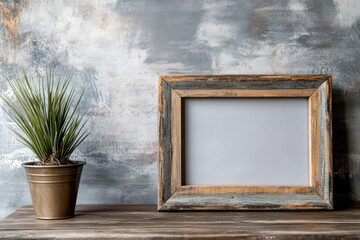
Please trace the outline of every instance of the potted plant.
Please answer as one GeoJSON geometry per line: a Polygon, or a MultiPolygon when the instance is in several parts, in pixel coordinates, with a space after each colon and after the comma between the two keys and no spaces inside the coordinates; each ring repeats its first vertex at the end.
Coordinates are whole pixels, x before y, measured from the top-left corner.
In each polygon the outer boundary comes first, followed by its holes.
{"type": "Polygon", "coordinates": [[[15,73],[9,76],[4,76],[8,83],[13,94],[12,96],[0,93],[1,97],[9,108],[2,107],[18,128],[10,127],[22,143],[28,147],[37,157],[37,161],[29,162],[22,164],[26,171],[36,217],[40,219],[60,219],[74,216],[77,195],[82,169],[86,162],[81,161],[73,161],[69,158],[73,152],[90,133],[84,128],[87,118],[77,112],[84,91],[77,95],[75,85],[71,84],[72,73],[55,79],[54,68],[46,69],[46,75],[41,77],[38,73],[35,77],[29,76],[25,71],[20,75],[15,73]]]}

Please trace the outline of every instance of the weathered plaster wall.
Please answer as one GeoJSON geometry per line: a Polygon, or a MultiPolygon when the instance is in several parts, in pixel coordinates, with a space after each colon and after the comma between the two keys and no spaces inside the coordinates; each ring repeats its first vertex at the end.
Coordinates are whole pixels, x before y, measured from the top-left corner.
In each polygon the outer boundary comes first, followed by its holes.
{"type": "MultiPolygon", "coordinates": [[[[50,64],[55,64],[59,71],[75,70],[75,80],[86,89],[85,100],[82,109],[92,115],[90,125],[92,134],[76,153],[76,159],[84,159],[88,162],[82,180],[78,203],[156,204],[157,148],[157,74],[219,74],[223,73],[242,74],[334,74],[334,141],[335,201],[337,206],[360,201],[360,64],[360,0],[269,0],[205,1],[197,0],[175,1],[166,0],[100,1],[61,0],[53,1],[18,1],[2,0],[0,4],[0,71],[22,67],[33,70],[41,69],[50,64]]],[[[0,109],[0,218],[21,205],[31,203],[23,169],[19,164],[32,159],[27,150],[17,142],[5,125],[12,123],[0,109]]],[[[7,85],[0,81],[0,91],[7,91],[7,85]]]]}

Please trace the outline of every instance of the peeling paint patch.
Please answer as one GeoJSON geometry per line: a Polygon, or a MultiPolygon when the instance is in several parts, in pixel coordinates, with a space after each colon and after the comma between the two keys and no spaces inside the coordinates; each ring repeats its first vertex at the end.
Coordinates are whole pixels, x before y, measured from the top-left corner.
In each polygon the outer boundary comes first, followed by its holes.
{"type": "Polygon", "coordinates": [[[0,24],[4,25],[6,30],[7,30],[7,34],[8,38],[13,45],[15,46],[19,44],[21,39],[20,36],[19,30],[18,30],[20,22],[20,17],[21,9],[22,5],[17,1],[13,0],[8,3],[2,2],[1,0],[0,5],[0,24]]]}

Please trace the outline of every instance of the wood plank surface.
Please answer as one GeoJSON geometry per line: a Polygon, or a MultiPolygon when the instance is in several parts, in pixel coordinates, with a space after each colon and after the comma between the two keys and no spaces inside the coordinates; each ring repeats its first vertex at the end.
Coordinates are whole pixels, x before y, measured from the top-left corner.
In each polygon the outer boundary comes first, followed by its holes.
{"type": "Polygon", "coordinates": [[[105,205],[78,205],[75,218],[60,220],[36,220],[31,206],[22,207],[0,222],[0,239],[7,239],[360,239],[360,208],[332,211],[245,211],[179,212],[156,212],[156,206],[127,206],[105,205]]]}

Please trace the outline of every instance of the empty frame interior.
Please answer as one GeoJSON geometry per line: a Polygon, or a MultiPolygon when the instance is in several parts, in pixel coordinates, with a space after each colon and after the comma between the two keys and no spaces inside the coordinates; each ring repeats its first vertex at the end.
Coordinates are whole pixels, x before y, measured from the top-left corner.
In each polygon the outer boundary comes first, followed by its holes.
{"type": "Polygon", "coordinates": [[[256,186],[256,185],[269,186],[309,186],[309,131],[308,98],[184,98],[184,119],[183,125],[185,129],[183,138],[185,151],[183,162],[183,171],[185,171],[184,185],[206,185],[210,186],[223,185],[256,186]]]}
{"type": "Polygon", "coordinates": [[[158,207],[159,211],[184,210],[219,210],[316,209],[332,209],[332,186],[331,75],[289,75],[285,76],[261,75],[191,75],[187,76],[159,76],[159,170],[158,207]]]}

